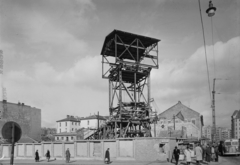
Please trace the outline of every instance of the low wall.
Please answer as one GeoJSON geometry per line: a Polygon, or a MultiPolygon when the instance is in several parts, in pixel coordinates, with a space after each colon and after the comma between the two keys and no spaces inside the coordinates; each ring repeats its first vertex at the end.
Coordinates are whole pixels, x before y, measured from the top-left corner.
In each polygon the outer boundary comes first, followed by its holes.
{"type": "MultiPolygon", "coordinates": [[[[34,143],[28,143],[24,144],[20,143],[15,144],[15,148],[14,153],[15,158],[34,159],[35,155],[35,151],[38,150],[39,156],[45,159],[45,155],[48,149],[50,152],[51,158],[61,159],[65,159],[65,152],[68,148],[71,154],[71,158],[75,159],[104,160],[105,152],[109,147],[110,151],[110,155],[111,159],[116,160],[127,160],[150,161],[159,160],[163,161],[171,158],[173,149],[176,145],[176,140],[172,138],[137,138],[133,139],[127,138],[118,138],[120,139],[106,140],[84,140],[72,142],[66,142],[34,143]]],[[[4,154],[4,158],[10,158],[11,149],[11,145],[7,144],[3,144],[0,146],[0,150],[1,158],[4,154]]]]}

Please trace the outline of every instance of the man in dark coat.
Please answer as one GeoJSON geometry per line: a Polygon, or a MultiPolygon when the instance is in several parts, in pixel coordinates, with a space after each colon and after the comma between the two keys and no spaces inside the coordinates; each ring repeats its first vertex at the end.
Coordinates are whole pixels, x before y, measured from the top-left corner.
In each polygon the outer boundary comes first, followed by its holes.
{"type": "Polygon", "coordinates": [[[110,155],[109,148],[108,148],[105,153],[105,161],[104,159],[105,163],[109,164],[110,162],[110,155]]]}
{"type": "Polygon", "coordinates": [[[215,155],[216,155],[215,161],[218,162],[218,157],[219,153],[218,146],[216,143],[214,146],[215,155]]]}
{"type": "Polygon", "coordinates": [[[206,161],[206,150],[207,146],[208,145],[204,144],[203,143],[202,148],[203,154],[202,152],[203,156],[202,154],[203,162],[206,161]]]}
{"type": "Polygon", "coordinates": [[[211,159],[211,154],[212,156],[211,151],[211,147],[208,143],[206,150],[206,162],[209,163],[210,163],[211,159]]]}
{"type": "Polygon", "coordinates": [[[39,162],[39,155],[38,150],[36,150],[35,155],[35,161],[38,162],[39,162]]]}
{"type": "Polygon", "coordinates": [[[49,163],[50,157],[50,152],[51,151],[47,150],[46,157],[49,163]]]}
{"type": "Polygon", "coordinates": [[[70,161],[70,154],[69,147],[66,151],[66,163],[69,163],[70,161]]]}
{"type": "Polygon", "coordinates": [[[174,157],[176,162],[176,165],[178,165],[179,158],[180,152],[180,150],[176,147],[178,146],[176,146],[173,152],[174,157]]]}
{"type": "Polygon", "coordinates": [[[221,156],[223,156],[224,150],[223,146],[223,142],[221,141],[218,147],[218,150],[221,156]]]}

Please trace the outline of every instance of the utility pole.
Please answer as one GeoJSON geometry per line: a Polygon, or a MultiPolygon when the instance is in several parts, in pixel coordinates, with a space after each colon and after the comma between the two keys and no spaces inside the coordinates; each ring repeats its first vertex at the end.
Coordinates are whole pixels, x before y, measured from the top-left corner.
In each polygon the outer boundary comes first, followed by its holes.
{"type": "Polygon", "coordinates": [[[175,115],[173,115],[174,127],[174,131],[175,129],[175,115]]]}
{"type": "Polygon", "coordinates": [[[100,139],[100,135],[99,137],[100,133],[99,126],[99,112],[98,110],[97,120],[98,124],[97,127],[98,125],[97,131],[98,129],[98,139],[100,139]]]}
{"type": "Polygon", "coordinates": [[[212,99],[212,107],[211,105],[212,109],[212,123],[213,121],[212,126],[213,126],[212,131],[212,142],[216,141],[215,140],[216,128],[215,113],[215,84],[216,78],[213,79],[213,84],[212,99]]]}

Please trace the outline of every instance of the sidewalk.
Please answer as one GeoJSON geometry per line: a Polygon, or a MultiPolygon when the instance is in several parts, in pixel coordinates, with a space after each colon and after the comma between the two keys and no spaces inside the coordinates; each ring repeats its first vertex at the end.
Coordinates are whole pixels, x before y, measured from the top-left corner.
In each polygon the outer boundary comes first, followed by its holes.
{"type": "MultiPolygon", "coordinates": [[[[63,160],[50,160],[50,162],[48,162],[45,160],[40,160],[40,162],[35,162],[34,160],[28,159],[15,159],[14,162],[15,165],[38,165],[36,164],[45,165],[85,165],[102,165],[106,164],[102,161],[100,160],[71,160],[70,163],[65,163],[65,161],[63,160]]],[[[174,161],[173,163],[172,163],[165,161],[158,161],[160,160],[144,162],[140,161],[125,161],[113,160],[110,165],[175,165],[174,161]]],[[[0,165],[8,165],[10,164],[10,160],[8,159],[4,159],[6,160],[0,160],[0,165]]],[[[218,165],[222,164],[222,158],[220,158],[219,162],[211,162],[210,165],[218,165]]],[[[179,165],[186,165],[185,161],[181,161],[180,160],[179,165]]],[[[195,165],[196,165],[196,162],[194,161],[190,164],[195,165]]],[[[205,165],[207,164],[202,164],[205,165]]]]}
{"type": "MultiPolygon", "coordinates": [[[[40,162],[35,162],[34,160],[24,159],[15,159],[14,162],[15,165],[38,165],[36,164],[45,165],[82,165],[102,165],[106,164],[102,161],[98,160],[71,160],[70,163],[65,163],[65,161],[63,160],[50,160],[50,162],[48,162],[45,160],[40,160],[40,162]]],[[[124,161],[114,160],[109,164],[112,165],[160,165],[158,164],[165,165],[173,165],[173,163],[170,163],[166,161],[154,161],[150,162],[134,161],[124,161]]],[[[7,160],[0,160],[0,165],[9,165],[10,160],[9,159],[7,160]]]]}

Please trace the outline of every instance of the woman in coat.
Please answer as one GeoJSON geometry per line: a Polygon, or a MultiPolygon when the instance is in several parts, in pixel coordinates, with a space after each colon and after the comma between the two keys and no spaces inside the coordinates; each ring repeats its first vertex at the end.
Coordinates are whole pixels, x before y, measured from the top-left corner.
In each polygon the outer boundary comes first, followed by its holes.
{"type": "Polygon", "coordinates": [[[109,164],[110,162],[110,157],[109,148],[108,148],[105,153],[105,161],[104,159],[105,163],[109,164]]]}
{"type": "Polygon", "coordinates": [[[189,146],[187,146],[187,148],[184,152],[186,159],[187,165],[190,165],[191,161],[191,152],[189,148],[189,146]]]}
{"type": "Polygon", "coordinates": [[[195,149],[196,157],[196,161],[197,165],[201,164],[200,163],[201,160],[202,162],[202,147],[201,149],[200,144],[198,144],[198,145],[195,149]]]}
{"type": "Polygon", "coordinates": [[[39,162],[39,155],[38,150],[36,150],[35,155],[35,161],[38,162],[39,162]]]}
{"type": "Polygon", "coordinates": [[[47,150],[46,157],[49,163],[50,157],[50,152],[51,151],[47,150]]]}

